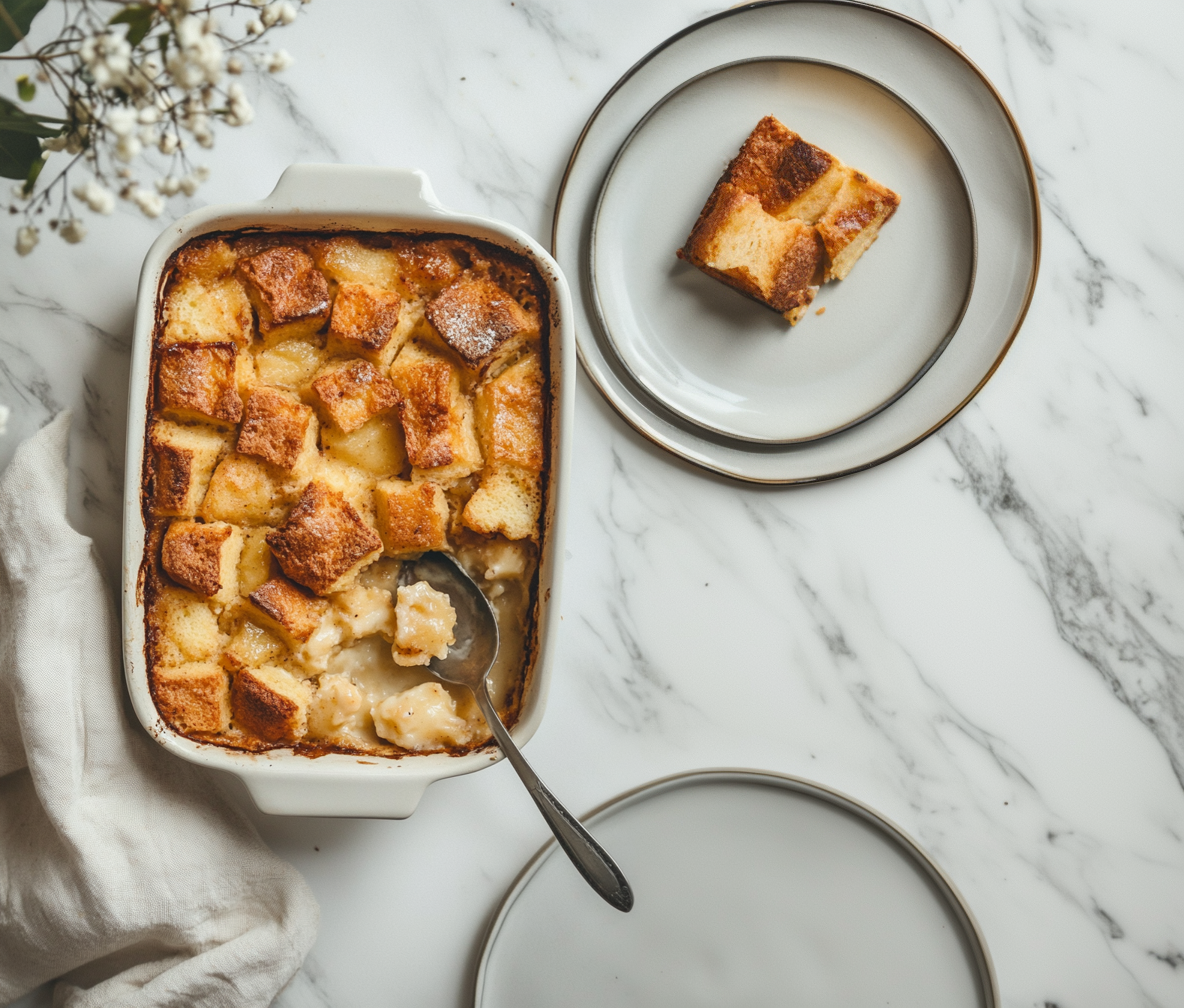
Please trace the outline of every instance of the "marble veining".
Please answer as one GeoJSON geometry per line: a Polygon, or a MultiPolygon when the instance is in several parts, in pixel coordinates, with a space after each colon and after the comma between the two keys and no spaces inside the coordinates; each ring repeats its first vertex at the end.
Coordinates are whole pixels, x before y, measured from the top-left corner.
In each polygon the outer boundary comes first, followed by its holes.
{"type": "MultiPolygon", "coordinates": [[[[579,378],[561,641],[548,713],[529,750],[542,777],[576,811],[663,774],[712,765],[760,766],[820,780],[878,808],[928,847],[971,904],[992,950],[1006,1008],[1173,1008],[1184,1003],[1184,341],[1184,211],[1170,193],[1184,142],[1171,117],[1184,101],[1184,6],[1165,0],[1063,3],[1058,0],[897,0],[891,5],[953,39],[995,81],[1021,126],[1035,163],[1043,207],[1043,271],[1027,322],[1005,361],[972,405],[936,436],[890,463],[831,484],[790,490],[745,486],[695,470],[643,441],[579,378]]],[[[219,135],[207,186],[177,209],[262,198],[288,163],[305,160],[422,167],[446,206],[507,219],[545,240],[565,163],[586,119],[616,79],[663,39],[716,10],[696,0],[492,1],[457,8],[424,0],[339,6],[316,0],[284,39],[298,63],[282,77],[246,78],[257,122],[219,135]]],[[[487,915],[547,834],[512,773],[503,765],[434,786],[407,822],[286,821],[253,814],[265,838],[306,873],[323,907],[322,933],[311,957],[277,1002],[280,1008],[344,1008],[365,1003],[461,1008],[487,915]]],[[[71,520],[94,540],[113,584],[117,578],[129,339],[139,263],[160,227],[123,203],[76,247],[49,236],[28,260],[0,248],[0,404],[11,408],[0,459],[63,408],[73,408],[71,520]]],[[[23,1008],[51,1003],[41,990],[23,1008]]]]}

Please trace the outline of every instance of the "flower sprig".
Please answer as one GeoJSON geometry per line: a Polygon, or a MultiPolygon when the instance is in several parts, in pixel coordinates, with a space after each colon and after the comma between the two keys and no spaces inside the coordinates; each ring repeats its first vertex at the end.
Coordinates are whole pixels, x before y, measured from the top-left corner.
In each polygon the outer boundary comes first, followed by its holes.
{"type": "Polygon", "coordinates": [[[17,179],[8,213],[21,219],[16,236],[17,253],[27,256],[39,242],[42,222],[70,243],[81,241],[88,231],[76,212],[83,206],[98,214],[112,214],[118,197],[130,202],[151,219],[160,215],[169,196],[193,194],[209,173],[191,160],[195,148],[212,148],[216,121],[239,127],[251,122],[255,113],[238,78],[250,65],[269,72],[283,71],[293,62],[286,50],[271,48],[266,36],[297,19],[299,5],[289,0],[134,0],[59,0],[64,20],[55,38],[33,51],[26,38],[33,20],[49,0],[0,0],[0,61],[28,61],[33,72],[16,78],[18,102],[33,102],[39,91],[52,93],[59,115],[40,114],[0,96],[0,176],[17,179]],[[66,155],[59,171],[46,183],[44,169],[54,154],[66,155]],[[146,185],[133,170],[135,164],[150,168],[157,177],[146,185]],[[242,14],[241,30],[232,33],[229,23],[237,25],[242,14]]]}

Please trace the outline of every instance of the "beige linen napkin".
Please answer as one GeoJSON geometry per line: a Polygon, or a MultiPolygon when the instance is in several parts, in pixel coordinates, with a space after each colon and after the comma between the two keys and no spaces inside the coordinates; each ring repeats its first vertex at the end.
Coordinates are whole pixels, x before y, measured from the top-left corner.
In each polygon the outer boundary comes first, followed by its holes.
{"type": "Polygon", "coordinates": [[[63,413],[19,449],[0,481],[0,1004],[5,1004],[49,979],[60,978],[54,1001],[59,1008],[266,1007],[295,972],[315,939],[318,908],[302,876],[265,846],[249,821],[220,795],[213,776],[166,753],[132,722],[123,686],[119,628],[89,540],[76,533],[65,520],[69,416],[63,413]]]}

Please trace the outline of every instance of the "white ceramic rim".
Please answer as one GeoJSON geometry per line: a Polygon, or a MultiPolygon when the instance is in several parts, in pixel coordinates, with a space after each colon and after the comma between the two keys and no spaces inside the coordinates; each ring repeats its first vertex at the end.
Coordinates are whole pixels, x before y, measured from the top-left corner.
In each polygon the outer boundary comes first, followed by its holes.
{"type": "Polygon", "coordinates": [[[458,234],[484,239],[529,257],[539,269],[550,293],[551,451],[543,543],[538,576],[537,655],[512,735],[521,746],[535,733],[544,711],[558,626],[565,515],[562,494],[568,480],[574,388],[569,362],[573,359],[570,290],[557,264],[541,245],[520,229],[502,221],[450,211],[438,203],[426,174],[419,170],[301,163],[285,169],[271,194],[259,202],[204,207],[178,220],[161,234],[144,259],[138,290],[131,363],[124,499],[123,591],[123,643],[125,676],[135,713],[149,734],[171,753],[196,764],[232,773],[244,782],[261,811],[272,814],[402,819],[413,812],[427,786],[437,780],[473,772],[501,759],[500,751],[488,748],[460,756],[441,754],[387,758],[331,753],[314,759],[285,749],[247,753],[189,739],[174,732],[162,719],[150,694],[145,653],[144,605],[138,595],[145,531],[141,508],[141,480],[149,396],[151,347],[164,268],[169,256],[188,240],[205,233],[243,229],[399,231],[458,234]]]}
{"type": "MultiPolygon", "coordinates": [[[[580,819],[586,825],[593,828],[597,821],[618,808],[673,789],[710,781],[737,782],[779,787],[823,800],[867,822],[889,838],[924,871],[944,897],[960,924],[977,966],[980,987],[986,1008],[1000,1008],[1000,994],[989,947],[973,913],[954,883],[922,846],[894,822],[870,806],[829,786],[804,778],[775,771],[747,768],[719,767],[685,771],[657,779],[628,790],[601,804],[580,819]]],[[[522,869],[495,910],[482,938],[480,955],[473,975],[473,1008],[482,1008],[487,967],[499,932],[512,906],[548,857],[558,850],[556,840],[547,841],[522,869]]]]}
{"type": "MultiPolygon", "coordinates": [[[[1034,169],[1021,133],[1003,98],[987,76],[956,45],[930,27],[906,15],[857,0],[759,0],[730,8],[694,23],[659,44],[629,69],[606,94],[581,130],[563,176],[553,218],[551,248],[556,257],[578,265],[585,259],[588,206],[603,179],[603,168],[592,185],[581,179],[581,205],[572,207],[572,178],[589,135],[607,105],[640,71],[672,45],[716,22],[769,8],[812,6],[848,9],[894,21],[940,45],[961,65],[966,79],[980,87],[986,100],[994,105],[1018,156],[1026,183],[1024,201],[1028,207],[1025,250],[1030,266],[1014,316],[997,353],[975,383],[950,407],[907,436],[889,438],[863,458],[837,464],[798,464],[794,456],[813,455],[831,439],[784,446],[750,443],[719,437],[689,424],[667,410],[603,358],[595,336],[584,331],[593,325],[581,292],[574,305],[578,314],[576,349],[585,372],[616,412],[646,439],[697,467],[743,481],[771,485],[790,485],[816,483],[863,471],[901,454],[932,435],[966,406],[998,369],[1020,329],[1031,302],[1039,270],[1042,233],[1038,190],[1034,169]],[[572,238],[566,236],[565,225],[571,228],[572,238]]],[[[836,437],[843,438],[874,430],[909,398],[908,393],[880,414],[836,437]]],[[[613,155],[597,152],[598,164],[605,164],[613,155]]]]}
{"type": "Polygon", "coordinates": [[[734,60],[708,69],[679,84],[656,102],[635,125],[616,153],[598,192],[592,216],[589,261],[583,281],[588,284],[596,319],[620,363],[629,373],[635,382],[666,408],[695,426],[727,438],[759,444],[782,445],[807,443],[845,431],[873,417],[895,402],[918,382],[943,353],[960,326],[972,297],[977,269],[978,247],[978,228],[973,199],[960,164],[941,135],[913,104],[887,85],[851,67],[833,61],[797,56],[770,55],[734,60]],[[619,340],[604,311],[597,271],[599,220],[607,192],[626,150],[658,111],[683,90],[712,75],[742,65],[767,62],[801,63],[827,67],[861,79],[882,91],[915,119],[931,136],[948,159],[960,184],[971,224],[969,265],[970,272],[961,304],[953,321],[931,354],[903,385],[884,400],[850,421],[816,434],[798,437],[757,437],[715,426],[681,408],[666,396],[643,374],[632,360],[626,341],[619,340]]]}

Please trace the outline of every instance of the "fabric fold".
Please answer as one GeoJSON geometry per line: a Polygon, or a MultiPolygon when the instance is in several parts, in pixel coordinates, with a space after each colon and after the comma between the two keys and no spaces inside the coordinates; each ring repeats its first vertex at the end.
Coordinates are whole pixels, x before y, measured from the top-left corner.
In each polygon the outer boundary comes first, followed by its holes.
{"type": "Polygon", "coordinates": [[[63,1008],[187,1006],[266,1007],[299,967],[316,936],[318,908],[301,875],[267,848],[247,817],[222,796],[211,773],[183,762],[160,748],[132,721],[123,689],[120,629],[90,541],[73,530],[66,520],[68,414],[64,412],[20,448],[0,481],[0,1003],[7,1003],[50,979],[61,978],[54,1001],[63,1008]]]}

